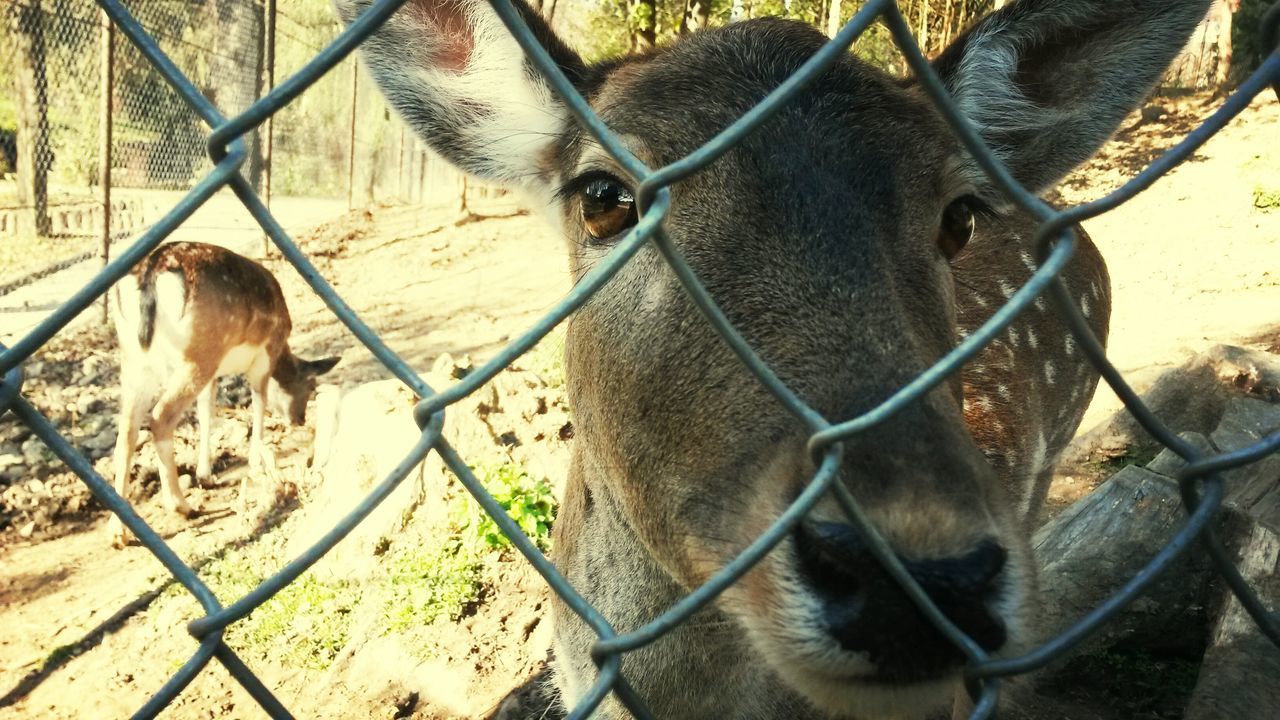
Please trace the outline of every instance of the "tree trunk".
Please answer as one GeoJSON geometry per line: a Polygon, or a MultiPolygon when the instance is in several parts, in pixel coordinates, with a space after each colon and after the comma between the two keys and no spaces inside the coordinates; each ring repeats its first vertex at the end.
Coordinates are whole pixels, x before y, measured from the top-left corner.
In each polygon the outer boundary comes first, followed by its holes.
{"type": "Polygon", "coordinates": [[[48,171],[53,159],[49,149],[48,82],[46,71],[46,51],[41,0],[28,0],[13,6],[7,11],[9,24],[14,39],[12,84],[16,103],[17,126],[16,139],[16,168],[18,179],[18,200],[22,208],[22,225],[45,237],[52,232],[48,208],[48,171]]]}
{"type": "Polygon", "coordinates": [[[628,0],[628,23],[630,27],[630,51],[635,52],[644,52],[654,47],[656,43],[656,0],[628,0]]]}
{"type": "Polygon", "coordinates": [[[1229,0],[1217,0],[1210,11],[1210,15],[1215,21],[1216,37],[1212,39],[1216,47],[1216,62],[1213,80],[1216,86],[1225,85],[1229,78],[1233,53],[1232,48],[1232,7],[1233,3],[1229,0]]]}
{"type": "MultiPolygon", "coordinates": [[[[214,49],[210,59],[211,99],[226,116],[238,114],[249,107],[260,95],[262,72],[263,9],[258,5],[244,0],[216,0],[213,5],[218,31],[214,37],[214,49]]],[[[262,149],[257,130],[244,136],[248,152],[247,161],[240,171],[255,189],[260,188],[263,162],[262,149]]]]}
{"type": "Polygon", "coordinates": [[[841,19],[842,13],[841,0],[830,0],[826,26],[826,33],[828,37],[834,37],[839,31],[842,25],[841,19]]]}
{"type": "Polygon", "coordinates": [[[921,0],[920,5],[920,17],[919,28],[917,34],[917,42],[922,53],[927,57],[929,56],[928,35],[928,25],[930,13],[930,0],[921,0]]]}
{"type": "Polygon", "coordinates": [[[710,0],[686,0],[684,13],[683,13],[679,30],[679,34],[683,35],[695,31],[704,29],[709,25],[710,0]]]}

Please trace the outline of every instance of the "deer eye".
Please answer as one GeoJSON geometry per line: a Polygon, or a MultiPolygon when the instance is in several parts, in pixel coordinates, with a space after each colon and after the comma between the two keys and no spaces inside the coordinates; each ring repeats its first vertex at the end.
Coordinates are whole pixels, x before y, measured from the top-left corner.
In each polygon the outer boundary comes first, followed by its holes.
{"type": "Polygon", "coordinates": [[[580,199],[582,218],[587,231],[593,239],[600,241],[614,237],[636,224],[638,218],[633,193],[618,180],[608,176],[595,176],[582,185],[578,193],[580,199]]]}
{"type": "Polygon", "coordinates": [[[975,225],[975,203],[980,202],[973,198],[966,196],[957,199],[948,204],[942,215],[937,238],[937,243],[940,250],[948,260],[953,260],[973,236],[975,225]]]}

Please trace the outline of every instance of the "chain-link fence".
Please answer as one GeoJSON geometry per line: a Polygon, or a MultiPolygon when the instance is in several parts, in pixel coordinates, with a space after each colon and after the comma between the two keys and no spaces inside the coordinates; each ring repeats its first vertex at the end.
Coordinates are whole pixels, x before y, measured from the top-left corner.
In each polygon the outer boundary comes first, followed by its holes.
{"type": "MultiPolygon", "coordinates": [[[[585,129],[639,182],[638,199],[643,211],[635,228],[546,316],[489,361],[456,384],[439,391],[428,386],[355,315],[288,236],[253,189],[249,135],[314,83],[342,81],[342,73],[329,73],[402,3],[395,0],[379,2],[287,79],[229,120],[163,48],[163,42],[118,0],[98,1],[139,54],[212,131],[206,138],[213,165],[157,223],[31,333],[0,354],[0,410],[13,413],[89,486],[95,497],[116,514],[202,606],[207,614],[187,626],[199,648],[136,715],[154,718],[215,657],[272,717],[289,717],[289,711],[223,641],[223,632],[306,571],[369,514],[431,451],[437,453],[556,593],[599,635],[592,652],[600,668],[596,682],[569,712],[575,718],[587,716],[612,692],[636,717],[649,717],[643,699],[632,690],[621,673],[621,656],[652,643],[709,603],[758,563],[826,493],[832,493],[880,562],[930,622],[965,654],[967,684],[976,702],[972,718],[991,717],[999,695],[1000,678],[1029,672],[1061,657],[1138,596],[1197,541],[1263,634],[1280,645],[1280,619],[1268,612],[1235,567],[1211,525],[1224,500],[1223,471],[1254,462],[1280,449],[1280,432],[1238,451],[1208,456],[1173,434],[1142,402],[1110,363],[1058,277],[1076,247],[1071,225],[1121,205],[1192,154],[1271,84],[1280,94],[1280,50],[1273,51],[1209,119],[1128,183],[1099,200],[1062,211],[1054,210],[1017,184],[963,118],[918,48],[893,0],[872,0],[800,70],[743,117],[687,157],[655,171],[635,159],[574,90],[508,0],[492,0],[493,9],[585,129]],[[392,373],[422,398],[414,413],[422,433],[415,446],[390,475],[322,539],[245,596],[224,608],[201,580],[22,395],[22,363],[110,287],[223,187],[229,187],[331,311],[392,373]],[[707,166],[770,116],[841,56],[862,32],[878,19],[887,27],[925,91],[982,168],[1016,204],[1040,220],[1038,266],[1031,278],[985,323],[936,364],[870,412],[839,424],[830,424],[786,387],[730,324],[666,235],[663,222],[670,206],[670,186],[707,166]],[[506,514],[442,434],[446,408],[486,383],[573,313],[647,243],[655,244],[703,314],[757,378],[810,429],[809,447],[822,463],[804,492],[759,538],[703,585],[643,627],[621,635],[567,581],[506,514]],[[1042,295],[1048,295],[1080,346],[1143,427],[1188,462],[1178,475],[1188,518],[1158,554],[1118,592],[1060,635],[1020,656],[994,660],[937,608],[866,518],[853,497],[835,480],[843,440],[891,416],[955,373],[1042,295]]],[[[1264,22],[1268,46],[1275,47],[1280,8],[1277,4],[1264,22]]]]}
{"type": "MultiPolygon", "coordinates": [[[[145,230],[214,167],[208,156],[202,120],[133,44],[120,42],[96,5],[70,0],[6,0],[0,8],[0,58],[12,71],[12,80],[0,86],[0,293],[102,252],[105,258],[110,243],[145,230]]],[[[460,176],[430,155],[413,136],[406,136],[375,89],[359,82],[356,60],[350,59],[314,83],[306,95],[245,136],[246,158],[242,173],[267,203],[284,198],[332,199],[333,213],[377,203],[422,198],[424,186],[456,188],[460,176]]],[[[131,0],[123,4],[202,96],[229,116],[242,112],[272,88],[275,78],[293,74],[340,32],[340,23],[322,7],[297,4],[288,12],[271,0],[214,0],[196,3],[131,0]]],[[[202,218],[206,230],[216,224],[202,218]]]]}

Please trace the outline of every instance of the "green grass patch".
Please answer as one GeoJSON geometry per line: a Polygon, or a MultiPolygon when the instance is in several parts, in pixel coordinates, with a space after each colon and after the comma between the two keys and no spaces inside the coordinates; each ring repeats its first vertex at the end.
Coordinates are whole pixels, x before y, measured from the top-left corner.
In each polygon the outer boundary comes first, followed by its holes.
{"type": "MultiPolygon", "coordinates": [[[[229,626],[226,632],[226,640],[233,647],[292,666],[320,670],[328,667],[348,640],[352,624],[351,612],[361,599],[362,589],[345,581],[321,580],[311,573],[306,573],[287,586],[247,617],[229,626]]],[[[203,580],[225,605],[243,597],[284,564],[282,534],[275,533],[258,543],[234,550],[206,565],[200,573],[203,580]]],[[[184,590],[174,587],[170,591],[185,594],[184,590]]]]}
{"type": "MultiPolygon", "coordinates": [[[[305,573],[247,616],[226,628],[226,642],[246,657],[291,667],[326,670],[350,640],[357,621],[373,623],[377,634],[408,634],[407,644],[430,656],[430,624],[461,619],[484,595],[486,562],[505,552],[510,545],[494,523],[464,490],[448,498],[448,527],[411,527],[393,539],[385,553],[369,560],[377,570],[358,583],[305,573]]],[[[200,576],[225,606],[244,596],[288,561],[284,546],[294,524],[289,521],[245,547],[232,549],[201,567],[200,576]]],[[[549,549],[551,525],[557,509],[548,482],[531,477],[524,469],[510,461],[481,466],[476,472],[490,492],[540,548],[549,549]]],[[[159,614],[181,602],[189,618],[200,614],[193,598],[176,583],[166,589],[156,606],[159,614]]]]}
{"type": "Polygon", "coordinates": [[[1260,186],[1256,186],[1253,191],[1253,207],[1265,210],[1272,210],[1280,208],[1280,187],[1268,189],[1260,186]]]}
{"type": "Polygon", "coordinates": [[[467,606],[479,599],[481,588],[481,557],[471,549],[463,547],[460,543],[452,542],[434,551],[412,546],[399,550],[393,550],[385,560],[389,565],[383,616],[382,632],[403,632],[430,624],[443,617],[457,621],[467,606]]]}

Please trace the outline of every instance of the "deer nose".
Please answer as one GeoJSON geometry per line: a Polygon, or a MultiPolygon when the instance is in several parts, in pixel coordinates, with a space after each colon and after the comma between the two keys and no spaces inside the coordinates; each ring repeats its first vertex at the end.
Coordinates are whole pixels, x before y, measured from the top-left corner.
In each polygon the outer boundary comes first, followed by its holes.
{"type": "MultiPolygon", "coordinates": [[[[803,575],[822,602],[823,613],[828,631],[846,651],[865,654],[876,667],[878,680],[903,683],[935,679],[955,669],[965,660],[963,653],[926,618],[870,552],[860,532],[848,524],[805,521],[795,532],[795,542],[803,575]]],[[[991,603],[1002,591],[1001,575],[1008,554],[996,541],[987,538],[963,554],[952,557],[902,561],[905,567],[947,618],[988,652],[999,648],[1007,641],[1004,621],[992,614],[991,603]]]]}

